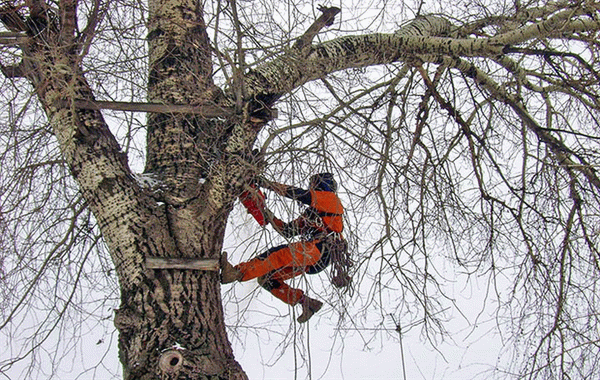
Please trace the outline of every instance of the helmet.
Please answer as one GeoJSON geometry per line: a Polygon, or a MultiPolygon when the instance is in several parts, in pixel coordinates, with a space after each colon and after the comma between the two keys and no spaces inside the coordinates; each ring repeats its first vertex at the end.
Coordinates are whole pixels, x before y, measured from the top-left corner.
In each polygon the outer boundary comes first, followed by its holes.
{"type": "Polygon", "coordinates": [[[310,187],[318,191],[326,191],[335,192],[337,189],[337,184],[333,178],[333,174],[329,173],[320,173],[314,175],[310,177],[310,187]]]}

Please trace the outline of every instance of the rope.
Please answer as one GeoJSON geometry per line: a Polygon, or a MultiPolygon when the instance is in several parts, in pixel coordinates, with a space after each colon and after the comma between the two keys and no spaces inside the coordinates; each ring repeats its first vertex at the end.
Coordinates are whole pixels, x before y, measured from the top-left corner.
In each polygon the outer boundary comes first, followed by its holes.
{"type": "Polygon", "coordinates": [[[338,288],[348,288],[352,281],[352,279],[349,273],[351,268],[354,264],[348,249],[348,245],[345,239],[339,235],[340,236],[332,237],[328,242],[328,249],[330,250],[332,270],[332,284],[338,288]]]}

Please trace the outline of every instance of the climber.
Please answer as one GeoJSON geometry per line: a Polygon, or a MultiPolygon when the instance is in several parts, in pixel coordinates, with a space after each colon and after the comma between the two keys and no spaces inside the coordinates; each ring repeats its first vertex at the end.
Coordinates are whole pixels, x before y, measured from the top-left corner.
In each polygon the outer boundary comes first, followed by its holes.
{"type": "MultiPolygon", "coordinates": [[[[237,281],[245,281],[256,278],[261,286],[271,292],[275,297],[292,306],[298,304],[302,305],[302,313],[297,320],[301,323],[305,322],[322,307],[322,302],[306,296],[302,290],[290,288],[284,281],[303,274],[317,274],[328,266],[333,256],[340,257],[339,249],[347,251],[347,245],[341,233],[343,229],[343,207],[336,193],[337,186],[331,173],[314,174],[310,179],[309,190],[302,189],[282,184],[260,180],[257,184],[280,195],[299,201],[308,206],[301,216],[287,224],[275,217],[267,208],[263,209],[267,219],[276,231],[286,238],[301,236],[303,240],[285,245],[274,247],[252,259],[234,266],[227,261],[227,254],[223,253],[221,260],[221,282],[225,284],[237,281]]],[[[336,286],[348,286],[350,279],[345,272],[343,277],[338,276],[333,281],[336,286]]]]}

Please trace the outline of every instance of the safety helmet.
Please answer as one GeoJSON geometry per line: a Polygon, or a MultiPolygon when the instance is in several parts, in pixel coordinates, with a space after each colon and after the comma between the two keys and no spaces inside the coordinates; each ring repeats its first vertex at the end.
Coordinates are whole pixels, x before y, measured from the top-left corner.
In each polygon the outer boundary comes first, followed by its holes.
{"type": "Polygon", "coordinates": [[[333,174],[329,173],[320,173],[314,175],[310,177],[310,186],[315,190],[320,191],[324,191],[337,192],[337,184],[333,177],[333,174]]]}

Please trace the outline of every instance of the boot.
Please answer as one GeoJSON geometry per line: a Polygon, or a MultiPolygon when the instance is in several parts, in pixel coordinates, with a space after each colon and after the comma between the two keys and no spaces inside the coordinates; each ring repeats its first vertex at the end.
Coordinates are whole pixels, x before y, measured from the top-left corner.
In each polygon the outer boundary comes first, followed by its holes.
{"type": "Polygon", "coordinates": [[[223,252],[223,253],[220,259],[221,273],[221,283],[224,284],[230,283],[235,281],[239,281],[244,275],[236,268],[232,264],[228,262],[227,257],[227,252],[223,252]]]}
{"type": "Polygon", "coordinates": [[[319,311],[323,305],[323,303],[317,300],[304,296],[300,302],[301,303],[303,312],[296,320],[300,323],[304,323],[310,319],[313,315],[315,313],[319,311]]]}

